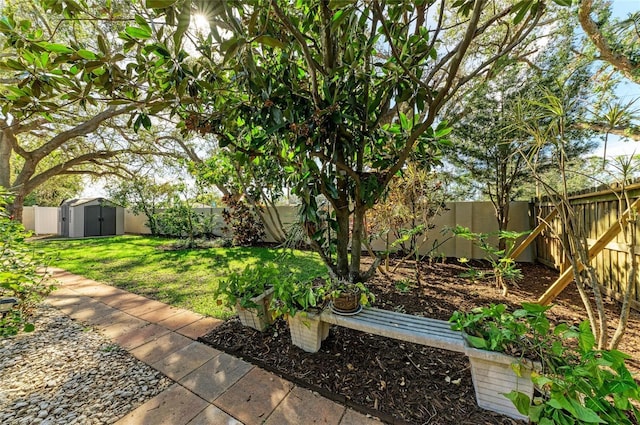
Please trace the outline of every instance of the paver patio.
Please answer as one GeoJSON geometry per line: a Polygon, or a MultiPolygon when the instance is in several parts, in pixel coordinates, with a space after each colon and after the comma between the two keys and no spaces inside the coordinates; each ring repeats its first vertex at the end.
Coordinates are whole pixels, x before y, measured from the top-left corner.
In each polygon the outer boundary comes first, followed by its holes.
{"type": "Polygon", "coordinates": [[[197,339],[218,325],[222,321],[177,308],[78,276],[59,269],[53,269],[59,288],[49,296],[48,303],[79,321],[95,326],[135,357],[150,365],[176,382],[169,388],[121,418],[117,425],[188,425],[223,424],[227,425],[294,424],[375,425],[380,421],[363,415],[239,359],[200,343],[197,339]]]}

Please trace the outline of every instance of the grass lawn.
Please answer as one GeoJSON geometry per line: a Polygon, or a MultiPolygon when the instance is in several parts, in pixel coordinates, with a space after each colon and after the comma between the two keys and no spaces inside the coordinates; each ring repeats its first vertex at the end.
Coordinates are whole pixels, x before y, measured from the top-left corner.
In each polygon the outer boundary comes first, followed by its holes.
{"type": "Polygon", "coordinates": [[[252,264],[274,263],[284,273],[290,273],[294,279],[307,279],[326,275],[326,269],[316,253],[267,248],[217,248],[171,251],[159,250],[159,246],[172,242],[168,239],[136,236],[120,236],[116,237],[66,240],[42,240],[31,243],[39,250],[52,257],[51,266],[63,268],[68,271],[179,307],[218,318],[225,318],[232,314],[226,307],[219,305],[213,294],[220,280],[233,271],[240,271],[252,264]]]}

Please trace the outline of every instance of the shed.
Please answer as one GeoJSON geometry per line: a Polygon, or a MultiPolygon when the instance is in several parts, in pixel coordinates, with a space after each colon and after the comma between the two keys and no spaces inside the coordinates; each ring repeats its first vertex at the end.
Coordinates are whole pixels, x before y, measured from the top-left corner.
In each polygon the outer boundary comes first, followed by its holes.
{"type": "Polygon", "coordinates": [[[97,236],[120,235],[124,234],[124,219],[125,213],[124,208],[104,198],[81,198],[68,200],[61,203],[59,217],[59,234],[65,237],[88,237],[97,236]]]}

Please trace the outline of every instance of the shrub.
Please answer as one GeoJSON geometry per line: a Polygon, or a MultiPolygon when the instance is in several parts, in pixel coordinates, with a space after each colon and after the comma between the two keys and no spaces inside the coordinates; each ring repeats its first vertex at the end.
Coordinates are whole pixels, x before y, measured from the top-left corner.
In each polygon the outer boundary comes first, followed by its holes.
{"type": "MultiPolygon", "coordinates": [[[[468,228],[459,225],[451,229],[454,235],[473,242],[477,246],[486,254],[485,259],[490,263],[492,268],[491,272],[480,271],[470,266],[468,271],[462,276],[474,279],[481,279],[489,277],[494,277],[497,286],[502,288],[502,292],[504,296],[508,296],[509,285],[515,284],[523,277],[520,269],[511,255],[515,248],[515,243],[517,239],[531,232],[528,231],[523,232],[503,231],[499,231],[493,234],[487,233],[474,233],[468,228]],[[490,243],[490,237],[497,237],[500,245],[504,243],[505,249],[499,249],[490,243]]],[[[461,263],[468,265],[467,259],[459,259],[461,263]]]]}
{"type": "Polygon", "coordinates": [[[156,214],[155,218],[158,235],[181,238],[187,238],[191,240],[209,233],[206,219],[203,214],[198,213],[193,208],[183,201],[179,201],[169,207],[156,214]]]}
{"type": "Polygon", "coordinates": [[[11,198],[8,192],[0,187],[0,234],[2,241],[0,245],[0,297],[12,297],[17,299],[18,303],[8,312],[0,318],[0,338],[14,335],[21,331],[30,332],[35,328],[29,320],[35,307],[53,288],[48,284],[46,275],[38,272],[38,267],[43,266],[44,258],[26,245],[25,240],[29,235],[21,224],[11,219],[8,215],[5,207],[11,198]]]}
{"type": "Polygon", "coordinates": [[[231,196],[225,196],[222,201],[228,206],[223,210],[222,214],[226,227],[224,230],[232,233],[233,246],[251,246],[261,241],[265,234],[264,227],[249,205],[241,200],[236,199],[231,196]]]}
{"type": "Polygon", "coordinates": [[[272,286],[278,281],[280,273],[275,265],[271,264],[257,266],[251,265],[241,272],[235,272],[231,274],[225,279],[221,280],[215,294],[216,297],[223,295],[225,299],[218,299],[219,304],[225,303],[229,307],[234,307],[237,301],[242,308],[255,308],[256,306],[251,299],[265,292],[268,287],[272,286]]]}

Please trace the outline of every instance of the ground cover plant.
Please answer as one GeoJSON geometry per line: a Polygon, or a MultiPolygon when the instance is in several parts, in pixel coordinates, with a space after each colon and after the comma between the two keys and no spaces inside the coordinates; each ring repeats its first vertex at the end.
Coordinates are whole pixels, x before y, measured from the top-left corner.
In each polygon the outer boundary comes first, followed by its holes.
{"type": "Polygon", "coordinates": [[[32,243],[38,248],[54,256],[51,265],[99,281],[103,282],[176,306],[214,317],[223,318],[233,314],[226,306],[218,304],[215,295],[219,282],[235,271],[241,271],[252,265],[274,264],[281,273],[290,274],[293,279],[306,280],[325,274],[326,270],[317,255],[309,252],[258,247],[244,247],[173,250],[168,251],[161,248],[175,241],[169,239],[150,237],[123,236],[119,237],[40,241],[32,243]]]}

